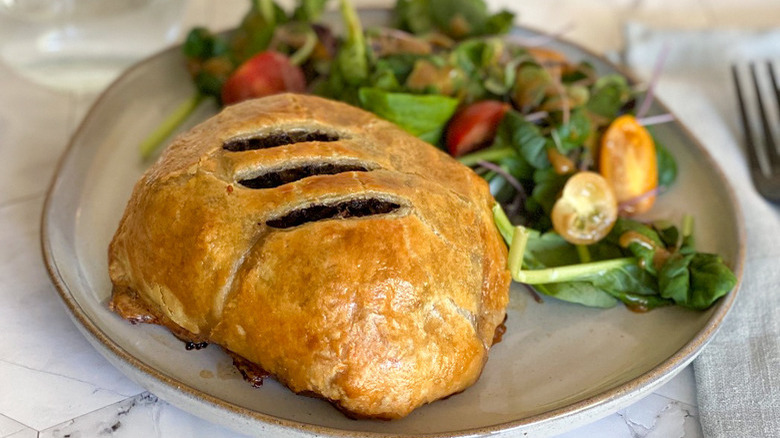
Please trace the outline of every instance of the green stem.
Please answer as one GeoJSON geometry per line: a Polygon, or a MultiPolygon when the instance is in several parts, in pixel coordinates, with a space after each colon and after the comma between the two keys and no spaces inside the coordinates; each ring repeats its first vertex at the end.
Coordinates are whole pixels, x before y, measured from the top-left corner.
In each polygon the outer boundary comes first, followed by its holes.
{"type": "Polygon", "coordinates": [[[312,29],[311,27],[308,27],[306,34],[306,39],[303,45],[295,52],[288,58],[292,64],[297,66],[302,64],[305,60],[309,58],[315,47],[318,41],[316,33],[312,29]]]}
{"type": "Polygon", "coordinates": [[[276,18],[274,8],[273,0],[254,0],[255,5],[259,11],[265,22],[268,26],[272,26],[276,23],[276,18]]]}
{"type": "Polygon", "coordinates": [[[693,232],[694,222],[693,216],[689,214],[684,214],[682,222],[682,234],[683,238],[691,236],[693,232]]]}
{"type": "Polygon", "coordinates": [[[589,263],[591,260],[591,256],[588,248],[586,245],[578,244],[579,245],[575,245],[578,255],[579,258],[581,263],[589,263]]]}
{"type": "Polygon", "coordinates": [[[480,161],[494,161],[513,156],[516,154],[515,150],[510,147],[505,147],[503,148],[490,148],[481,150],[458,158],[458,161],[467,166],[474,166],[480,161]]]}
{"type": "Polygon", "coordinates": [[[347,83],[353,85],[360,85],[368,76],[368,63],[366,49],[366,44],[362,25],[355,8],[349,0],[340,0],[340,10],[345,29],[345,39],[338,54],[337,63],[342,74],[347,83]]]}
{"type": "Polygon", "coordinates": [[[512,238],[512,242],[510,246],[510,250],[508,256],[508,267],[511,272],[520,272],[522,268],[523,259],[529,235],[529,233],[525,227],[519,226],[515,226],[512,238]]]}
{"type": "Polygon", "coordinates": [[[512,244],[515,229],[499,203],[495,203],[492,209],[493,214],[495,223],[500,233],[508,246],[512,244]]]}
{"type": "MultiPolygon", "coordinates": [[[[523,270],[522,266],[525,250],[530,233],[524,226],[513,226],[500,205],[496,202],[492,209],[495,224],[503,238],[510,247],[507,264],[514,281],[529,284],[544,284],[583,280],[601,275],[610,270],[637,264],[637,258],[629,257],[593,262],[588,262],[566,266],[529,270],[523,270]]],[[[590,260],[590,255],[584,245],[578,245],[578,252],[581,246],[587,254],[586,260],[590,260]]],[[[581,253],[580,258],[585,259],[581,253]]]]}
{"type": "Polygon", "coordinates": [[[513,279],[518,282],[529,284],[538,284],[557,283],[580,280],[603,274],[607,271],[632,265],[637,263],[636,259],[632,257],[621,258],[588,263],[549,268],[534,270],[520,270],[511,272],[513,279]]]}
{"type": "Polygon", "coordinates": [[[166,139],[191,115],[204,99],[204,95],[197,93],[179,106],[148,136],[140,143],[139,147],[141,155],[144,160],[148,159],[157,149],[162,142],[166,139]]]}

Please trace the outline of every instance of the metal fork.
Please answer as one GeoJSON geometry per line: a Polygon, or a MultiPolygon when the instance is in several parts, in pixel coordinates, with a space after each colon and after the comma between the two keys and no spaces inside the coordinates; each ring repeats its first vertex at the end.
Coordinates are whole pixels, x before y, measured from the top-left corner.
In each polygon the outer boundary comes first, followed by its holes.
{"type": "Polygon", "coordinates": [[[774,120],[774,127],[780,126],[780,90],[773,66],[771,62],[767,62],[766,67],[770,81],[770,90],[762,93],[762,89],[757,72],[756,66],[753,62],[749,66],[755,101],[755,106],[759,115],[760,127],[758,135],[754,135],[754,129],[750,122],[751,118],[747,104],[748,94],[743,90],[741,85],[739,69],[736,65],[732,65],[732,74],[739,104],[751,176],[757,191],[765,198],[776,203],[780,203],[780,156],[770,120],[774,120]],[[777,121],[772,117],[768,110],[773,98],[777,109],[777,121]],[[761,154],[765,157],[767,167],[761,165],[761,154]],[[768,96],[766,102],[763,96],[768,96]]]}

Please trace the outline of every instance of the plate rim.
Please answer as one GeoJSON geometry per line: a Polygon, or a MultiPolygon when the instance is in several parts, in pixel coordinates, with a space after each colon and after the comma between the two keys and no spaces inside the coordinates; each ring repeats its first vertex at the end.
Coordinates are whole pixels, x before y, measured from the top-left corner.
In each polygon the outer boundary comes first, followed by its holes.
{"type": "MultiPolygon", "coordinates": [[[[68,310],[71,317],[94,347],[125,375],[147,389],[147,385],[142,384],[118,367],[116,361],[140,371],[145,377],[162,384],[165,389],[185,393],[190,399],[197,399],[225,412],[250,421],[258,421],[293,432],[304,432],[344,438],[406,436],[395,433],[349,430],[281,418],[246,408],[199,390],[141,361],[119,345],[87,315],[75,298],[61,275],[53,250],[49,232],[53,199],[65,165],[78,146],[77,140],[99,105],[113,89],[129,75],[159,57],[170,56],[171,52],[179,51],[180,45],[175,45],[140,60],[127,69],[99,94],[74,131],[59,159],[46,193],[40,221],[40,247],[48,276],[68,310]]],[[[719,301],[715,310],[701,330],[673,354],[650,370],[622,384],[568,405],[545,412],[493,425],[455,431],[418,434],[413,436],[442,437],[462,437],[500,433],[538,426],[557,420],[565,419],[622,400],[628,393],[654,387],[672,377],[697,356],[719,330],[734,304],[742,285],[746,252],[746,232],[743,213],[732,185],[721,168],[710,153],[688,127],[675,117],[675,122],[688,143],[687,147],[694,148],[725,185],[727,201],[733,207],[738,244],[736,257],[732,262],[737,282],[733,289],[719,301]]],[[[581,44],[555,34],[552,39],[599,60],[635,83],[639,83],[634,74],[581,44]]],[[[543,31],[527,26],[515,24],[513,29],[520,29],[543,35],[543,31]]],[[[359,8],[359,13],[388,12],[386,8],[359,8]]],[[[656,96],[653,103],[670,114],[675,114],[656,96]]],[[[187,409],[171,400],[171,404],[187,409]]],[[[232,423],[220,422],[229,428],[232,423]]],[[[218,423],[218,419],[207,418],[218,423]]]]}

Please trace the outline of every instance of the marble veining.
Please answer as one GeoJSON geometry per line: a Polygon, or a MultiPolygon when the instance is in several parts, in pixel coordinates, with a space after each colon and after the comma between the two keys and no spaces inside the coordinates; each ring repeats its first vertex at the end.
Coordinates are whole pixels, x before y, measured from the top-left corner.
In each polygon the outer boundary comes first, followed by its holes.
{"type": "Polygon", "coordinates": [[[37,430],[43,429],[137,394],[142,390],[113,367],[91,347],[69,318],[63,305],[49,281],[38,252],[39,230],[38,224],[43,198],[35,197],[23,201],[10,203],[0,209],[0,248],[4,248],[0,260],[0,328],[4,342],[0,343],[0,388],[24,388],[24,391],[0,391],[0,413],[37,430]]]}
{"type": "Polygon", "coordinates": [[[652,394],[643,400],[643,407],[633,405],[617,414],[622,417],[629,429],[632,437],[641,438],[682,438],[688,436],[702,436],[698,420],[698,411],[696,407],[655,394],[652,394]]]}
{"type": "Polygon", "coordinates": [[[161,400],[152,394],[145,392],[136,396],[108,406],[44,430],[38,434],[38,438],[79,438],[94,437],[131,438],[137,437],[158,438],[177,436],[196,438],[238,438],[242,436],[221,427],[192,416],[161,400]]]}

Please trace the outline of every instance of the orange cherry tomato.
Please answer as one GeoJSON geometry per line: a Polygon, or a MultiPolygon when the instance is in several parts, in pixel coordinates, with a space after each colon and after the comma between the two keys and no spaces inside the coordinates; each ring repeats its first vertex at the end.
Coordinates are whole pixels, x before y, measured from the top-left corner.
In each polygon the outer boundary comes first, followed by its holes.
{"type": "Polygon", "coordinates": [[[658,171],[655,144],[647,130],[631,115],[624,115],[617,118],[611,123],[602,137],[599,160],[599,171],[609,183],[613,190],[622,210],[629,214],[636,214],[648,211],[655,202],[655,190],[658,185],[658,171]]]}
{"type": "Polygon", "coordinates": [[[562,175],[572,172],[576,167],[573,161],[568,157],[560,152],[554,147],[548,147],[546,153],[547,151],[547,156],[554,170],[557,174],[562,175]]]}
{"type": "Polygon", "coordinates": [[[614,225],[617,218],[617,202],[610,186],[602,176],[594,172],[578,172],[567,181],[563,189],[561,196],[554,205],[551,216],[555,231],[571,244],[591,244],[597,242],[606,236],[614,225]]]}

